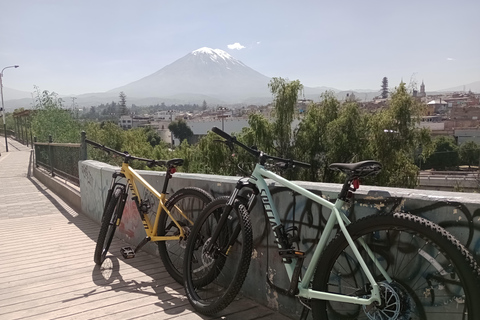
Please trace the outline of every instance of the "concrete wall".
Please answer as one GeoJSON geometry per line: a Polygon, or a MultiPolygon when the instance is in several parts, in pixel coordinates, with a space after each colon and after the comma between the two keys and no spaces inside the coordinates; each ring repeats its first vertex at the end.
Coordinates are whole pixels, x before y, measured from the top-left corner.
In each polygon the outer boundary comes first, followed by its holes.
{"type": "MultiPolygon", "coordinates": [[[[378,212],[406,211],[437,222],[452,233],[480,260],[480,195],[472,193],[461,193],[430,191],[414,189],[381,188],[366,186],[360,186],[351,205],[351,215],[355,218],[378,212]]],[[[293,298],[283,296],[269,287],[265,280],[267,275],[278,285],[285,288],[288,282],[285,270],[276,250],[270,228],[265,222],[261,205],[257,203],[251,215],[254,241],[254,252],[248,275],[242,290],[244,294],[270,307],[297,318],[303,307],[293,298]]],[[[285,227],[294,225],[298,227],[302,240],[298,245],[301,250],[307,253],[306,265],[325,224],[325,214],[319,206],[301,196],[295,195],[290,191],[272,184],[271,191],[285,227]]],[[[106,193],[110,185],[111,175],[115,167],[89,160],[80,162],[80,183],[83,212],[99,222],[101,217],[106,193]]],[[[170,183],[169,192],[173,192],[181,187],[192,186],[203,188],[214,196],[229,195],[239,177],[230,177],[210,175],[176,173],[170,183]]],[[[127,205],[118,235],[135,245],[144,237],[143,227],[134,204],[130,201],[127,205]]],[[[302,186],[333,201],[340,190],[340,185],[319,183],[297,182],[302,186]]],[[[153,185],[160,189],[164,173],[146,171],[141,174],[153,185]]],[[[146,249],[152,253],[156,253],[156,248],[153,244],[146,249]]]]}
{"type": "Polygon", "coordinates": [[[79,188],[57,177],[52,178],[51,174],[47,173],[41,169],[37,168],[33,164],[33,176],[60,197],[71,207],[77,212],[81,212],[81,197],[79,188]]]}

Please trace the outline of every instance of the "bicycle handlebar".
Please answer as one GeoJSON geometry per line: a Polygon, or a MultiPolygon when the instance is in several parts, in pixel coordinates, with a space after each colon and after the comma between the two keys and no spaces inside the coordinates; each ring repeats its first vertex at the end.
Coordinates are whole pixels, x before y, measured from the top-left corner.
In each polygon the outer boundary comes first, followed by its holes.
{"type": "Polygon", "coordinates": [[[182,159],[176,158],[168,160],[159,160],[149,159],[133,156],[126,152],[121,152],[110,148],[106,146],[85,138],[85,142],[95,147],[93,148],[98,148],[103,150],[107,152],[111,152],[118,155],[123,157],[129,160],[137,160],[147,162],[149,167],[158,166],[163,166],[168,167],[179,166],[183,165],[184,160],[182,159]]]}
{"type": "Polygon", "coordinates": [[[285,168],[288,168],[290,166],[297,166],[305,168],[309,168],[311,165],[307,163],[302,162],[268,155],[258,150],[249,147],[245,145],[236,139],[236,137],[230,135],[217,127],[212,127],[212,131],[223,138],[227,140],[227,143],[233,143],[239,146],[257,158],[262,157],[276,161],[283,162],[285,163],[285,168]]]}

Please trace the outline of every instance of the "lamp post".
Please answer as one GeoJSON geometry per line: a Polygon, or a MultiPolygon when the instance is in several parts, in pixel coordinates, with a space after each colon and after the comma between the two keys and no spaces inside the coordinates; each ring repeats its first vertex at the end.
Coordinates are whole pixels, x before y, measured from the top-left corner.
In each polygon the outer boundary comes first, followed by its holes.
{"type": "Polygon", "coordinates": [[[226,116],[224,114],[225,111],[228,110],[226,107],[218,107],[217,110],[220,111],[221,111],[221,116],[217,116],[220,117],[222,120],[222,131],[224,131],[224,119],[226,116]]]}
{"type": "MultiPolygon", "coordinates": [[[[167,112],[170,116],[170,123],[174,122],[173,121],[173,115],[175,111],[176,110],[168,110],[167,112]]],[[[174,136],[173,136],[171,131],[170,130],[171,138],[171,145],[173,150],[174,142],[175,144],[174,140],[174,136]]]]}
{"type": "Polygon", "coordinates": [[[15,66],[8,66],[2,69],[2,70],[0,73],[0,91],[2,107],[3,123],[4,128],[5,142],[6,152],[8,152],[7,134],[6,129],[6,120],[4,103],[3,94],[3,73],[5,69],[12,68],[16,68],[20,67],[17,65],[13,65],[15,66]]]}

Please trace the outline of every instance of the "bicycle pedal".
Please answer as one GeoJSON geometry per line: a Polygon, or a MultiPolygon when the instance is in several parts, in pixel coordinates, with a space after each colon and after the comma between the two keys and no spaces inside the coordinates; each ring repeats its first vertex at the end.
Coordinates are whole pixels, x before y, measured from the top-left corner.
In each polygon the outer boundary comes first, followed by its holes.
{"type": "Polygon", "coordinates": [[[120,250],[120,251],[122,255],[125,259],[131,259],[135,257],[135,251],[130,247],[122,247],[120,250]]]}
{"type": "Polygon", "coordinates": [[[305,253],[301,251],[293,249],[286,249],[284,250],[280,250],[278,251],[279,255],[283,258],[296,258],[301,259],[305,258],[305,253]]]}

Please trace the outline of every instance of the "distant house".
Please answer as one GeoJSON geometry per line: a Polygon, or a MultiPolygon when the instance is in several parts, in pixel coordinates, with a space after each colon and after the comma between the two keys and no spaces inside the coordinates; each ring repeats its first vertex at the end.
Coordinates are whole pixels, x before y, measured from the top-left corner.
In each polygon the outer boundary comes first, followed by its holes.
{"type": "Polygon", "coordinates": [[[437,99],[439,100],[433,100],[427,103],[427,107],[430,109],[433,108],[435,114],[436,113],[446,113],[447,111],[448,103],[445,101],[441,99],[437,99]]]}
{"type": "Polygon", "coordinates": [[[122,115],[119,120],[118,124],[122,129],[127,130],[132,128],[133,126],[133,120],[131,115],[122,115]]]}
{"type": "Polygon", "coordinates": [[[441,131],[445,129],[445,124],[441,116],[423,116],[421,119],[420,124],[419,122],[418,127],[423,128],[428,128],[433,131],[441,131]]]}

